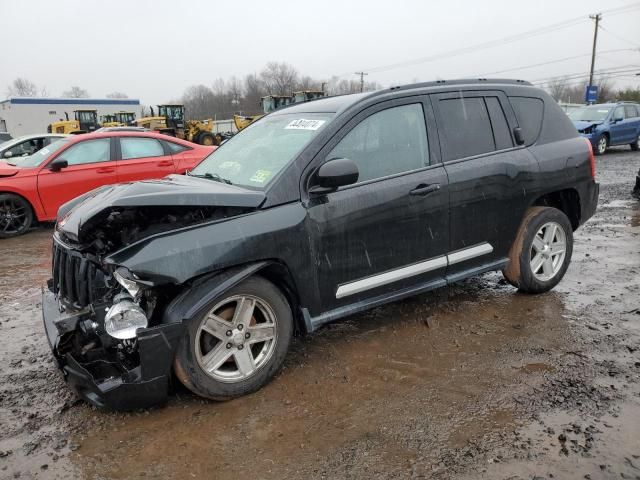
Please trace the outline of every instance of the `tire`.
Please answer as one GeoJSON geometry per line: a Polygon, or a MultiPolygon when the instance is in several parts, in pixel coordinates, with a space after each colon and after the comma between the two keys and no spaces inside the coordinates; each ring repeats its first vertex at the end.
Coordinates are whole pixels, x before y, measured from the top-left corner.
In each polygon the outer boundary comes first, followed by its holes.
{"type": "Polygon", "coordinates": [[[603,134],[601,134],[598,138],[594,149],[594,153],[599,156],[599,155],[603,155],[605,153],[609,146],[609,140],[607,136],[603,134]]]}
{"type": "Polygon", "coordinates": [[[639,134],[634,143],[633,141],[630,145],[631,150],[634,151],[638,151],[640,148],[640,134],[639,134]]]}
{"type": "Polygon", "coordinates": [[[211,307],[205,314],[188,322],[185,333],[178,346],[174,363],[174,369],[177,377],[192,393],[214,400],[223,401],[242,396],[257,390],[269,382],[282,366],[293,334],[293,318],[290,306],[282,292],[274,285],[261,277],[255,276],[248,279],[234,287],[212,302],[211,307]],[[253,307],[248,327],[242,315],[236,316],[236,312],[248,312],[245,307],[253,307]],[[272,333],[273,337],[265,341],[255,341],[258,336],[266,338],[272,333]],[[217,318],[210,318],[214,312],[217,318]]]}
{"type": "Polygon", "coordinates": [[[573,231],[570,221],[562,211],[549,207],[532,207],[527,210],[521,224],[514,242],[509,253],[509,263],[503,274],[509,283],[518,288],[521,292],[532,293],[542,293],[550,290],[558,284],[565,274],[571,259],[573,244],[573,231]],[[560,247],[564,242],[564,250],[560,247]],[[553,241],[549,242],[551,235],[553,241]]]}
{"type": "Polygon", "coordinates": [[[216,144],[215,139],[213,135],[209,133],[203,133],[199,134],[197,143],[202,145],[211,146],[215,145],[216,144]]]}
{"type": "Polygon", "coordinates": [[[34,217],[33,211],[28,201],[17,195],[5,193],[0,195],[0,239],[13,237],[21,235],[27,232],[33,223],[34,217]]]}

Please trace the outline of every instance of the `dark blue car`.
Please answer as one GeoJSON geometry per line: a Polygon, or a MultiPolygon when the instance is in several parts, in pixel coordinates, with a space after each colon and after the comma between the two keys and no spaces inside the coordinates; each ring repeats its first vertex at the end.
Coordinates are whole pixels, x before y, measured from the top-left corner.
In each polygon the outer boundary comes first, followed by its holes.
{"type": "Polygon", "coordinates": [[[581,135],[589,139],[597,155],[603,155],[609,146],[622,145],[630,145],[632,150],[638,150],[640,138],[640,105],[628,102],[618,102],[585,106],[569,113],[570,118],[581,135]]]}

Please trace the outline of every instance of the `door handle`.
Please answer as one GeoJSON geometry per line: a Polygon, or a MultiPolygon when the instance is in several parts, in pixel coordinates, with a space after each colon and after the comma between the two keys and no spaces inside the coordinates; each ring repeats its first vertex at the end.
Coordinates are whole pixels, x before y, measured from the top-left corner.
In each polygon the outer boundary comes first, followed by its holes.
{"type": "Polygon", "coordinates": [[[436,191],[440,190],[440,184],[434,183],[436,184],[420,184],[414,189],[410,191],[410,195],[417,196],[425,196],[436,191]]]}
{"type": "Polygon", "coordinates": [[[173,162],[171,161],[161,161],[156,165],[161,166],[173,166],[173,162]]]}
{"type": "Polygon", "coordinates": [[[104,167],[96,169],[96,173],[100,174],[113,173],[115,172],[115,168],[111,167],[104,167]]]}

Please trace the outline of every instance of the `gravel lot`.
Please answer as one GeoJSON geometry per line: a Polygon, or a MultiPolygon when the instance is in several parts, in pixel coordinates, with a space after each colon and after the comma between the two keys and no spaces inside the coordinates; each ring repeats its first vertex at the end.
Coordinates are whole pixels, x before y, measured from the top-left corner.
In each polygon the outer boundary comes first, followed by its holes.
{"type": "Polygon", "coordinates": [[[573,261],[563,282],[552,292],[538,296],[520,295],[496,272],[359,315],[295,341],[284,370],[269,386],[250,396],[226,403],[204,402],[177,385],[166,408],[128,414],[102,413],[75,399],[61,380],[51,359],[40,318],[39,294],[50,270],[50,228],[39,228],[23,237],[0,242],[0,478],[239,478],[358,478],[579,479],[640,478],[640,203],[629,195],[640,164],[640,154],[624,148],[597,158],[598,180],[602,183],[598,214],[576,233],[573,261]]]}

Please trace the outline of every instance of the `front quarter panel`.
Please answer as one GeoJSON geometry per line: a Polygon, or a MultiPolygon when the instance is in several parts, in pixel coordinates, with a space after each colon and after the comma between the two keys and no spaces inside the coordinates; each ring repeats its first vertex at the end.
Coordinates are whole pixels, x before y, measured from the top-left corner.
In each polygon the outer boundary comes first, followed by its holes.
{"type": "Polygon", "coordinates": [[[274,259],[287,265],[293,274],[296,284],[312,291],[315,280],[310,263],[312,257],[305,231],[306,210],[297,202],[212,223],[157,235],[140,241],[109,256],[106,262],[124,266],[142,278],[161,284],[181,284],[195,277],[218,270],[255,261],[274,259]]]}

